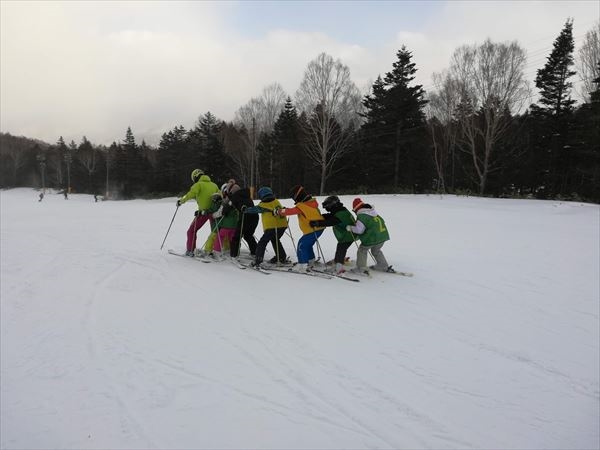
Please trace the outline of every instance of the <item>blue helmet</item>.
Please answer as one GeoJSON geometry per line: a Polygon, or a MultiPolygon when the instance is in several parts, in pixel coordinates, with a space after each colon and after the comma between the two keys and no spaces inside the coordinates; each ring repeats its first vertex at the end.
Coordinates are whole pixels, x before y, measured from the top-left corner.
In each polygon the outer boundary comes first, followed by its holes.
{"type": "Polygon", "coordinates": [[[259,199],[262,200],[267,197],[274,197],[274,195],[272,189],[269,187],[264,186],[260,188],[259,189],[257,193],[259,199]]]}

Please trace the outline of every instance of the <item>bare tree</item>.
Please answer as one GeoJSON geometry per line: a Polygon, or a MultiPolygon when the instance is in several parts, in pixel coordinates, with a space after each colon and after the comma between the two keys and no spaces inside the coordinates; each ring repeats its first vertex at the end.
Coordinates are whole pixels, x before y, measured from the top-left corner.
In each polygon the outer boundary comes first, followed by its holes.
{"type": "Polygon", "coordinates": [[[454,187],[454,166],[457,129],[456,125],[455,116],[460,100],[460,90],[459,83],[446,72],[433,74],[433,83],[436,90],[429,96],[426,111],[428,122],[428,127],[432,141],[434,163],[438,177],[437,186],[438,191],[445,192],[447,187],[446,174],[450,163],[451,177],[451,186],[454,187]]]}
{"type": "Polygon", "coordinates": [[[239,127],[244,144],[244,148],[240,149],[246,154],[239,157],[246,160],[249,167],[249,181],[251,192],[253,193],[259,178],[257,173],[258,161],[258,151],[257,151],[263,112],[261,103],[257,98],[252,98],[247,104],[243,106],[236,112],[235,119],[235,124],[239,127]]]}
{"type": "Polygon", "coordinates": [[[598,64],[600,61],[600,21],[598,21],[591,30],[587,31],[583,44],[579,50],[577,65],[579,75],[582,85],[579,90],[585,102],[590,102],[590,93],[595,90],[595,84],[593,80],[597,79],[600,75],[598,68],[598,64]]]}
{"type": "Polygon", "coordinates": [[[461,95],[461,103],[465,106],[458,118],[461,133],[457,142],[460,149],[471,155],[474,168],[477,174],[480,194],[484,194],[489,174],[495,169],[494,164],[495,156],[494,151],[497,143],[509,127],[512,113],[520,111],[528,98],[530,89],[524,75],[526,60],[525,52],[516,42],[508,43],[494,43],[488,39],[482,45],[463,46],[457,49],[452,56],[449,74],[459,84],[461,95]]]}
{"type": "Polygon", "coordinates": [[[249,155],[241,159],[246,159],[250,166],[250,186],[255,187],[260,180],[260,175],[258,171],[258,162],[259,158],[258,149],[259,140],[262,133],[269,133],[273,131],[274,125],[280,113],[283,109],[287,95],[278,83],[274,83],[264,88],[260,96],[252,98],[249,102],[238,110],[235,115],[235,123],[242,130],[246,148],[242,150],[249,155]]]}
{"type": "Polygon", "coordinates": [[[307,154],[320,168],[320,195],[324,193],[327,178],[331,175],[335,163],[348,151],[351,140],[352,132],[358,125],[358,117],[357,113],[361,107],[361,94],[350,77],[350,69],[339,60],[335,60],[329,55],[322,53],[311,61],[306,68],[302,82],[296,94],[296,103],[299,109],[307,115],[307,142],[305,148],[307,154]]]}
{"type": "Polygon", "coordinates": [[[235,179],[247,186],[251,186],[250,179],[250,159],[251,155],[248,149],[247,137],[245,134],[245,130],[239,130],[234,124],[225,123],[221,130],[221,137],[224,149],[237,166],[237,173],[240,175],[235,179]]]}

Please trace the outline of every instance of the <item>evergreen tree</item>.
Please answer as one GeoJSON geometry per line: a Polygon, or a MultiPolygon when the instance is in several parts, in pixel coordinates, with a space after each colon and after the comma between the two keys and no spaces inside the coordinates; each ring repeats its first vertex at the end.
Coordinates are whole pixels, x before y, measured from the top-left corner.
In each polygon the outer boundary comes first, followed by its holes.
{"type": "MultiPolygon", "coordinates": [[[[93,180],[93,176],[95,173],[98,166],[98,151],[89,141],[84,135],[77,151],[77,159],[81,167],[84,171],[85,177],[87,180],[86,184],[87,192],[92,193],[95,191],[93,180]]],[[[82,184],[80,184],[77,190],[81,190],[82,184]]]]}
{"type": "Polygon", "coordinates": [[[132,198],[143,194],[147,192],[148,182],[150,174],[150,166],[147,160],[136,143],[132,130],[128,126],[123,144],[119,145],[114,164],[114,178],[117,183],[117,187],[120,193],[123,198],[132,198]]]}
{"type": "Polygon", "coordinates": [[[186,170],[190,165],[186,160],[186,152],[189,145],[187,132],[183,126],[179,126],[168,132],[163,134],[158,148],[156,157],[155,180],[154,189],[160,192],[171,194],[177,194],[190,185],[190,174],[192,169],[186,170]]]}
{"type": "Polygon", "coordinates": [[[211,177],[212,181],[218,184],[227,181],[232,175],[230,167],[232,162],[227,154],[225,153],[221,134],[224,125],[212,113],[208,112],[201,117],[192,134],[198,136],[201,143],[203,158],[200,159],[198,167],[211,177]]]}
{"type": "Polygon", "coordinates": [[[569,68],[574,65],[573,53],[574,49],[574,43],[572,31],[573,25],[573,20],[567,20],[563,29],[560,34],[554,42],[553,49],[544,67],[538,70],[535,82],[536,86],[540,91],[540,100],[541,106],[534,107],[535,111],[542,114],[554,116],[560,116],[572,112],[575,101],[571,97],[571,92],[573,85],[568,79],[577,73],[569,68]]]}
{"type": "Polygon", "coordinates": [[[367,111],[364,115],[366,122],[363,126],[365,145],[369,150],[369,159],[365,162],[367,175],[383,180],[382,186],[392,184],[396,189],[402,184],[412,189],[422,189],[428,178],[425,147],[425,118],[423,109],[427,102],[424,98],[425,93],[421,85],[410,85],[414,80],[417,69],[411,59],[413,54],[404,46],[396,53],[397,59],[393,64],[393,68],[382,80],[379,76],[372,87],[372,93],[364,98],[363,105],[367,111]]]}
{"type": "Polygon", "coordinates": [[[302,146],[302,129],[296,107],[294,106],[290,97],[288,97],[285,103],[284,108],[277,119],[274,126],[273,137],[273,178],[271,187],[280,195],[287,193],[287,189],[291,186],[305,183],[305,164],[306,160],[302,146]]]}
{"type": "Polygon", "coordinates": [[[569,194],[574,161],[573,157],[572,146],[568,144],[572,137],[573,125],[572,121],[575,101],[571,97],[572,83],[568,79],[577,73],[571,69],[574,63],[573,59],[574,43],[572,31],[573,22],[570,18],[565,24],[561,32],[554,42],[553,49],[543,68],[538,71],[536,78],[536,86],[540,92],[539,104],[531,107],[532,112],[538,123],[538,133],[535,137],[534,156],[536,163],[540,166],[542,175],[537,187],[540,197],[562,195],[569,194]]]}

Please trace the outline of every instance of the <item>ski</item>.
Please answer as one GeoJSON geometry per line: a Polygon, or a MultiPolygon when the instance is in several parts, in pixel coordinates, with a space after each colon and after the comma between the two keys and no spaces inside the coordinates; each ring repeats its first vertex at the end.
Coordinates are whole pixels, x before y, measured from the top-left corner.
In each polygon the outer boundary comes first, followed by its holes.
{"type": "Polygon", "coordinates": [[[237,264],[235,263],[234,263],[238,268],[243,269],[250,269],[263,274],[266,275],[270,275],[271,273],[266,270],[262,267],[258,266],[254,266],[250,264],[245,264],[238,261],[237,260],[237,264]]]}
{"type": "Polygon", "coordinates": [[[265,267],[264,270],[269,271],[273,271],[285,273],[295,274],[309,276],[317,277],[326,279],[330,279],[334,278],[332,275],[324,273],[325,272],[309,271],[303,272],[293,271],[291,267],[289,268],[279,266],[273,266],[271,267],[265,267]]]}
{"type": "Polygon", "coordinates": [[[263,268],[259,266],[248,266],[248,268],[265,275],[270,275],[271,273],[264,268],[263,268]]]}
{"type": "Polygon", "coordinates": [[[346,271],[342,274],[327,272],[319,270],[315,270],[314,268],[310,271],[321,273],[332,276],[333,277],[342,279],[347,281],[356,282],[360,282],[360,280],[358,279],[349,277],[345,275],[346,271]]]}
{"type": "Polygon", "coordinates": [[[376,270],[374,267],[376,266],[370,266],[370,269],[375,272],[380,273],[394,274],[406,277],[413,277],[414,275],[413,273],[409,272],[396,271],[396,270],[391,267],[393,266],[389,266],[387,271],[376,270]]]}
{"type": "Polygon", "coordinates": [[[241,263],[238,259],[234,258],[230,258],[231,263],[237,267],[241,269],[247,269],[247,266],[241,263]]]}
{"type": "Polygon", "coordinates": [[[186,255],[183,253],[177,252],[169,248],[168,253],[169,254],[176,256],[182,257],[199,261],[206,263],[210,263],[213,262],[209,259],[199,256],[190,257],[186,255]]]}
{"type": "Polygon", "coordinates": [[[413,273],[409,272],[401,272],[395,271],[397,272],[388,272],[398,275],[408,277],[413,277],[414,275],[413,273]]]}

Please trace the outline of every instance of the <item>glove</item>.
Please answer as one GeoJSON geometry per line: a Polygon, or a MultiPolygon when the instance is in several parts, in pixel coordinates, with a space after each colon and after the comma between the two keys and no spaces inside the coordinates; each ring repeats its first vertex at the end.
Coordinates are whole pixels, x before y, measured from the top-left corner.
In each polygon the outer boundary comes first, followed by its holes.
{"type": "Polygon", "coordinates": [[[212,214],[212,216],[214,219],[218,219],[218,218],[222,217],[223,213],[223,209],[221,206],[219,209],[212,214]]]}
{"type": "Polygon", "coordinates": [[[320,226],[320,222],[315,220],[311,220],[309,223],[310,226],[314,228],[320,226]]]}
{"type": "Polygon", "coordinates": [[[273,215],[277,217],[282,217],[284,214],[285,208],[280,207],[276,207],[273,211],[273,215]]]}
{"type": "Polygon", "coordinates": [[[181,206],[181,204],[182,204],[180,199],[178,199],[176,203],[177,207],[181,206]]]}
{"type": "Polygon", "coordinates": [[[347,231],[352,232],[352,230],[353,226],[351,225],[347,225],[346,228],[347,231]]]}
{"type": "Polygon", "coordinates": [[[194,213],[194,216],[198,217],[200,215],[200,211],[198,210],[197,209],[194,213]]]}

